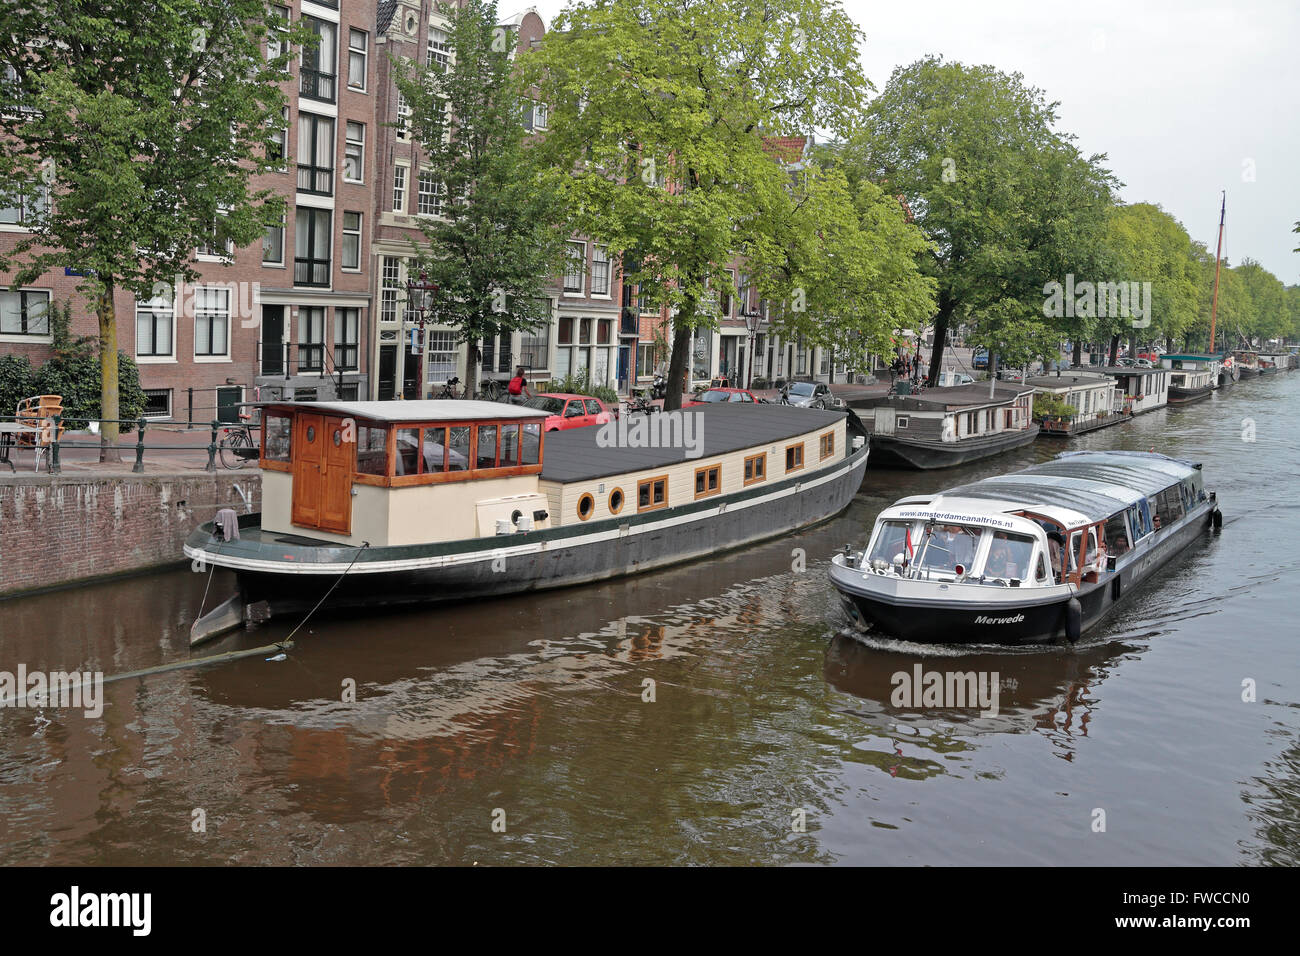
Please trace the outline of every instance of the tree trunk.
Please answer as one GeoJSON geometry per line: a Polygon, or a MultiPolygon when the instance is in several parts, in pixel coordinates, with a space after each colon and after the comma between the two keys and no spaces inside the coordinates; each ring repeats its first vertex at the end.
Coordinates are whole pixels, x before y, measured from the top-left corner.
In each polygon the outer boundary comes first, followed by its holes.
{"type": "MultiPolygon", "coordinates": [[[[691,346],[694,330],[683,322],[677,322],[674,327],[673,344],[663,410],[679,410],[682,406],[683,394],[685,390],[685,375],[690,356],[691,346]]],[[[695,313],[695,300],[687,298],[679,315],[695,313]]]]}
{"type": "Polygon", "coordinates": [[[932,349],[926,385],[931,388],[935,387],[941,369],[948,328],[953,311],[953,304],[941,295],[939,304],[939,308],[934,321],[934,344],[932,349]]]}
{"type": "Polygon", "coordinates": [[[465,398],[473,399],[478,391],[479,370],[481,365],[481,356],[477,339],[467,342],[467,362],[462,393],[465,398]]]}
{"type": "Polygon", "coordinates": [[[102,422],[99,462],[121,462],[121,456],[117,444],[119,436],[119,377],[119,364],[116,321],[113,284],[109,283],[101,287],[97,302],[97,310],[101,367],[101,418],[114,420],[102,422]]]}
{"type": "Polygon", "coordinates": [[[1120,334],[1112,335],[1109,349],[1108,366],[1113,367],[1116,365],[1118,357],[1118,350],[1120,339],[1120,334]]]}
{"type": "Polygon", "coordinates": [[[1081,337],[1076,334],[1073,344],[1072,360],[1071,365],[1077,367],[1082,365],[1082,344],[1081,337]]]}

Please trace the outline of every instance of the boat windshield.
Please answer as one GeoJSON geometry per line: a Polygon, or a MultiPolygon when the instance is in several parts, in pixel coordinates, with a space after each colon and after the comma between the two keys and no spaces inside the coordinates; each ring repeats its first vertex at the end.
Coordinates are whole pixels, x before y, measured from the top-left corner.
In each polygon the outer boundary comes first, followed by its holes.
{"type": "Polygon", "coordinates": [[[925,545],[918,565],[921,569],[954,572],[959,565],[965,571],[969,571],[983,529],[954,524],[950,525],[933,525],[926,528],[925,545]]]}
{"type": "Polygon", "coordinates": [[[986,576],[1005,579],[1026,579],[1030,577],[1031,563],[1034,547],[1034,539],[1026,535],[997,531],[993,535],[983,572],[986,576]]]}
{"type": "MultiPolygon", "coordinates": [[[[907,545],[909,522],[887,521],[882,524],[876,536],[876,542],[868,557],[868,564],[874,564],[877,559],[882,560],[887,564],[892,564],[895,556],[901,553],[910,560],[907,545]]],[[[917,542],[913,537],[913,548],[917,542]]]]}

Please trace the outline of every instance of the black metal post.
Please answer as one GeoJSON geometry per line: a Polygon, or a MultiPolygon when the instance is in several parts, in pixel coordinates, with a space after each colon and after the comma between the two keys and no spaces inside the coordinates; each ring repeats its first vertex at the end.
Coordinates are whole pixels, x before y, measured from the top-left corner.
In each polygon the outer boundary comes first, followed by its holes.
{"type": "Polygon", "coordinates": [[[136,450],[136,460],[133,466],[133,473],[144,473],[143,456],[145,447],[144,442],[146,423],[146,419],[142,417],[137,420],[138,436],[136,450]]]}
{"type": "Polygon", "coordinates": [[[217,438],[220,422],[214,419],[211,423],[211,440],[208,449],[208,461],[204,471],[212,472],[216,472],[216,467],[215,462],[217,450],[217,438]]]}
{"type": "Polygon", "coordinates": [[[193,398],[193,387],[189,387],[187,390],[188,394],[188,404],[187,427],[192,428],[194,424],[193,411],[194,411],[193,398]]]}
{"type": "Polygon", "coordinates": [[[49,474],[61,474],[60,452],[59,435],[61,427],[62,415],[56,415],[53,420],[53,432],[52,441],[50,447],[49,474]]]}

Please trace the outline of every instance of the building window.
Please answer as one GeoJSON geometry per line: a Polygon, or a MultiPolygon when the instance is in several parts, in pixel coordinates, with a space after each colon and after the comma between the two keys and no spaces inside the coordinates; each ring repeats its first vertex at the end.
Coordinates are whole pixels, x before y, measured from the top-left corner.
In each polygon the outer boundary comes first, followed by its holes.
{"type": "Polygon", "coordinates": [[[721,490],[720,473],[720,464],[701,468],[695,470],[695,500],[719,494],[721,490]]]}
{"type": "Polygon", "coordinates": [[[298,308],[298,372],[321,372],[324,368],[324,333],[325,307],[309,307],[303,306],[298,308]]]}
{"type": "Polygon", "coordinates": [[[449,331],[431,331],[426,333],[428,343],[426,363],[428,384],[441,384],[456,375],[458,352],[454,333],[449,331]]]}
{"type": "Polygon", "coordinates": [[[399,88],[396,92],[397,100],[396,140],[404,142],[410,138],[412,108],[399,88]]]}
{"type": "Polygon", "coordinates": [[[263,249],[262,260],[263,264],[276,265],[284,265],[284,224],[282,223],[267,225],[263,240],[263,249]]]}
{"type": "Polygon", "coordinates": [[[336,369],[347,371],[354,371],[358,369],[359,351],[359,308],[336,308],[335,313],[334,348],[336,369]]]}
{"type": "Polygon", "coordinates": [[[834,432],[820,436],[820,459],[825,460],[833,455],[835,443],[834,438],[834,432]]]}
{"type": "Polygon", "coordinates": [[[314,41],[308,40],[302,52],[300,68],[300,94],[305,97],[331,103],[335,102],[335,86],[337,74],[336,24],[305,15],[302,19],[308,28],[317,35],[314,41]]]}
{"type": "Polygon", "coordinates": [[[446,31],[430,26],[426,57],[426,66],[432,67],[436,64],[446,70],[450,62],[450,53],[446,31]]]}
{"type": "Polygon", "coordinates": [[[572,292],[581,293],[584,288],[584,277],[586,253],[586,245],[582,242],[568,242],[565,269],[563,281],[563,288],[566,293],[572,292]]]}
{"type": "Polygon", "coordinates": [[[719,294],[719,304],[720,314],[722,318],[731,318],[734,303],[733,296],[735,278],[735,274],[734,270],[726,270],[726,277],[724,281],[724,285],[719,294]]]}
{"type": "Polygon", "coordinates": [[[290,11],[288,7],[273,4],[269,9],[271,22],[267,37],[267,57],[268,61],[274,60],[280,56],[289,48],[285,38],[289,30],[290,18],[290,11]]]}
{"type": "Polygon", "coordinates": [[[786,447],[786,471],[800,470],[803,466],[803,459],[804,447],[802,443],[786,447]]]}
{"type": "Polygon", "coordinates": [[[392,211],[400,213],[405,212],[405,202],[407,171],[407,167],[400,165],[394,166],[393,196],[392,211]]]}
{"type": "Polygon", "coordinates": [[[592,255],[592,285],[591,294],[605,296],[610,294],[610,264],[606,247],[593,244],[592,255]]]}
{"type": "Polygon", "coordinates": [[[366,32],[352,28],[349,32],[349,54],[348,87],[354,90],[365,92],[366,88],[368,37],[366,32]]]}
{"type": "Polygon", "coordinates": [[[196,357],[216,357],[229,355],[230,293],[228,289],[200,287],[194,291],[195,311],[195,331],[194,336],[196,357]]]}
{"type": "Polygon", "coordinates": [[[667,507],[668,501],[668,476],[648,479],[638,482],[638,512],[655,510],[667,507]]]}
{"type": "Polygon", "coordinates": [[[639,379],[653,375],[658,361],[656,345],[651,341],[650,343],[639,343],[637,350],[637,364],[636,373],[639,379]]]}
{"type": "Polygon", "coordinates": [[[544,325],[539,329],[523,332],[521,336],[520,353],[519,362],[531,371],[544,371],[549,369],[549,325],[544,325]]]}
{"type": "Polygon", "coordinates": [[[220,214],[212,221],[210,234],[210,238],[196,247],[196,256],[208,259],[229,259],[233,254],[234,248],[232,239],[218,240],[220,214]]]}
{"type": "Polygon", "coordinates": [[[49,188],[44,186],[35,189],[31,183],[20,184],[14,192],[0,193],[0,224],[16,225],[30,227],[44,216],[48,209],[49,199],[49,188]]]}
{"type": "Polygon", "coordinates": [[[173,302],[159,296],[144,302],[136,301],[136,357],[170,357],[174,355],[173,346],[174,312],[173,302]]]}
{"type": "Polygon", "coordinates": [[[417,211],[418,215],[439,216],[443,215],[443,197],[445,193],[445,188],[442,183],[438,182],[431,171],[421,170],[418,177],[417,211]]]}
{"type": "Polygon", "coordinates": [[[345,140],[344,182],[364,182],[365,125],[357,122],[347,121],[345,129],[345,140]]]}
{"type": "Polygon", "coordinates": [[[523,109],[524,128],[529,131],[545,131],[548,127],[548,109],[545,103],[531,102],[526,102],[523,109]]]}
{"type": "Polygon", "coordinates": [[[352,271],[359,271],[361,266],[361,250],[362,212],[345,211],[343,215],[342,232],[341,269],[352,271]]]}
{"type": "Polygon", "coordinates": [[[286,171],[288,158],[288,141],[289,131],[288,108],[284,107],[281,122],[275,124],[273,120],[268,120],[270,131],[270,139],[267,149],[267,161],[276,169],[281,172],[286,171]]]}
{"type": "Polygon", "coordinates": [[[760,454],[755,456],[747,457],[744,461],[744,485],[748,485],[765,480],[765,472],[766,454],[760,454]]]}
{"type": "Polygon", "coordinates": [[[382,261],[381,284],[380,317],[381,322],[394,324],[397,320],[397,300],[401,288],[400,279],[400,260],[395,257],[384,256],[382,261]]]}
{"type": "Polygon", "coordinates": [[[172,417],[171,406],[172,389],[145,389],[144,393],[146,398],[146,404],[142,414],[144,418],[165,419],[172,417]]]}
{"type": "Polygon", "coordinates": [[[296,209],[294,285],[326,287],[330,284],[331,211],[306,207],[296,209]]]}
{"type": "Polygon", "coordinates": [[[50,333],[48,315],[51,294],[47,291],[12,291],[0,290],[0,334],[13,335],[48,336],[50,333]]]}
{"type": "Polygon", "coordinates": [[[306,113],[299,113],[299,119],[297,187],[299,191],[323,195],[331,195],[334,163],[334,119],[306,113]]]}

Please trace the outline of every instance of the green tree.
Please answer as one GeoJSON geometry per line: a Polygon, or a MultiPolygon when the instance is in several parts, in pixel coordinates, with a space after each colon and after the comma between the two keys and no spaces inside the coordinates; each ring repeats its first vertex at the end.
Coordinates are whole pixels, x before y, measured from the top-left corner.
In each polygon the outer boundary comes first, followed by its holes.
{"type": "MultiPolygon", "coordinates": [[[[834,298],[824,275],[804,275],[805,261],[791,243],[792,223],[775,224],[792,205],[789,160],[773,142],[817,128],[843,136],[855,125],[869,87],[858,62],[859,31],[838,4],[806,0],[773,0],[759,7],[716,0],[597,0],[569,4],[536,51],[524,56],[525,69],[552,113],[543,149],[552,163],[573,173],[564,179],[563,194],[581,231],[603,241],[625,261],[624,282],[635,282],[651,302],[675,309],[666,408],[679,408],[694,329],[715,324],[709,300],[727,280],[726,265],[736,253],[756,263],[758,294],[769,299],[793,298],[796,287],[824,302],[834,298]]],[[[829,202],[842,223],[846,197],[835,183],[814,176],[808,192],[817,198],[799,216],[804,239],[815,207],[829,202]]]]}
{"type": "Polygon", "coordinates": [[[1151,283],[1151,301],[1147,305],[1151,313],[1143,318],[1149,325],[1143,326],[1125,318],[1100,320],[1100,330],[1111,335],[1111,359],[1113,363],[1120,336],[1128,336],[1134,345],[1139,332],[1144,340],[1165,339],[1171,341],[1182,336],[1196,321],[1200,306],[1202,269],[1193,242],[1183,226],[1157,205],[1141,203],[1114,207],[1110,212],[1106,239],[1116,282],[1151,283]]]}
{"type": "Polygon", "coordinates": [[[411,127],[425,154],[424,174],[433,178],[441,202],[441,216],[418,219],[424,242],[416,245],[417,268],[436,289],[434,304],[437,322],[455,329],[459,340],[469,343],[465,388],[471,396],[477,387],[479,341],[500,331],[533,329],[550,318],[546,282],[561,268],[568,232],[558,170],[540,161],[523,121],[533,105],[511,59],[518,40],[508,28],[499,26],[495,1],[469,0],[461,10],[444,3],[442,10],[449,20],[450,65],[412,66],[396,82],[411,106],[411,127]]]}
{"type": "Polygon", "coordinates": [[[1248,311],[1241,325],[1241,332],[1250,342],[1257,339],[1261,342],[1285,336],[1290,326],[1290,316],[1285,286],[1279,279],[1257,262],[1248,258],[1232,270],[1241,283],[1248,303],[1248,311]]]}
{"type": "MultiPolygon", "coordinates": [[[[29,231],[0,262],[19,285],[31,282],[45,271],[70,267],[83,277],[78,290],[93,304],[99,327],[101,415],[120,418],[116,291],[123,288],[142,298],[197,276],[193,254],[196,246],[248,245],[263,235],[266,221],[280,221],[284,203],[269,190],[255,188],[253,177],[280,164],[277,157],[268,158],[273,128],[281,125],[290,42],[307,37],[296,28],[279,32],[279,54],[268,57],[261,44],[270,24],[263,0],[169,0],[165,3],[106,0],[93,4],[35,0],[6,5],[0,13],[0,60],[17,75],[0,115],[0,186],[6,206],[22,201],[30,211],[29,231]]],[[[118,460],[116,424],[104,426],[100,460],[118,460]]]]}
{"type": "Polygon", "coordinates": [[[933,245],[924,259],[925,271],[937,280],[937,306],[929,383],[933,385],[941,368],[947,330],[955,321],[971,327],[971,339],[1023,362],[1036,352],[1053,351],[1062,333],[1077,339],[1089,333],[1092,320],[1082,316],[1048,320],[1043,311],[1047,282],[1064,282],[1067,275],[1101,277],[1107,272],[1102,238],[1116,180],[1102,165],[1105,156],[1084,157],[1073,145],[1073,137],[1055,131],[1056,104],[1047,102],[1041,91],[1025,85],[1020,74],[1004,74],[989,66],[970,66],[929,57],[895,70],[883,93],[872,103],[863,126],[849,147],[865,176],[903,195],[933,245]]]}

